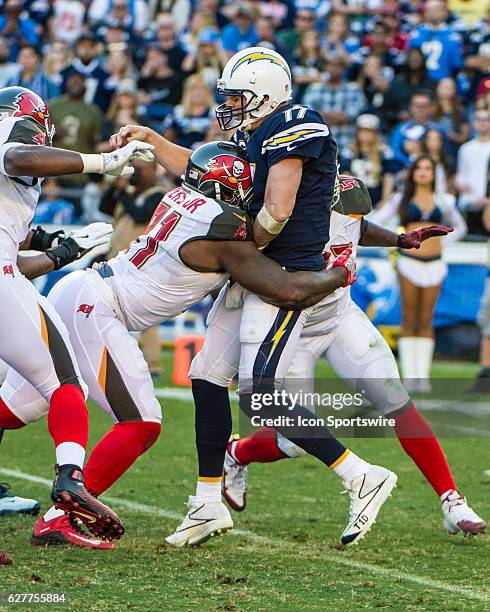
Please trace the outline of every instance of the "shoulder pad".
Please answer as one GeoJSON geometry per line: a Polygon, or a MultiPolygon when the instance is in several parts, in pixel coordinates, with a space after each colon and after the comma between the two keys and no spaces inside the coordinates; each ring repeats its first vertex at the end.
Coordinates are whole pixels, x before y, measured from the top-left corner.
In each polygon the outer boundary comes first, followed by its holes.
{"type": "Polygon", "coordinates": [[[367,188],[363,181],[358,178],[345,175],[339,175],[339,183],[340,195],[333,204],[332,210],[345,215],[363,216],[369,213],[372,209],[372,202],[367,188]]]}
{"type": "Polygon", "coordinates": [[[253,240],[253,226],[251,218],[247,212],[234,206],[218,201],[216,202],[222,207],[222,212],[215,217],[211,223],[206,239],[209,240],[228,240],[233,241],[238,240],[242,241],[253,240]]]}

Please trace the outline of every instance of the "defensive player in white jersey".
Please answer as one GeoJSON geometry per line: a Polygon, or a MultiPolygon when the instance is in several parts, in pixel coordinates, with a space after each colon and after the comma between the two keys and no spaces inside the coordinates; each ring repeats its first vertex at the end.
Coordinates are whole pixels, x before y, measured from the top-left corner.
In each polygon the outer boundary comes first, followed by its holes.
{"type": "MultiPolygon", "coordinates": [[[[30,248],[33,237],[30,227],[40,192],[41,177],[87,172],[95,172],[119,175],[132,170],[126,167],[131,158],[150,151],[152,146],[141,142],[113,153],[98,155],[84,155],[77,152],[55,149],[50,146],[54,130],[47,107],[41,98],[31,91],[20,87],[0,89],[0,300],[2,304],[2,316],[0,320],[0,358],[28,382],[49,406],[48,427],[56,448],[56,478],[53,485],[52,498],[54,503],[85,523],[91,532],[104,538],[119,537],[123,532],[123,526],[116,514],[90,494],[84,486],[82,469],[88,434],[88,417],[85,404],[84,387],[68,337],[67,330],[50,304],[22,274],[17,265],[17,258],[20,245],[30,248]]],[[[23,424],[9,409],[5,402],[0,401],[0,428],[13,429],[23,424]]]]}
{"type": "MultiPolygon", "coordinates": [[[[50,292],[48,300],[67,328],[83,379],[88,386],[90,397],[114,420],[115,425],[94,448],[84,469],[86,486],[93,494],[100,495],[127,470],[138,457],[156,441],[160,432],[161,412],[147,365],[131,332],[146,329],[181,313],[227,281],[228,273],[242,285],[272,301],[290,308],[309,306],[338,288],[354,280],[354,263],[349,250],[336,259],[330,271],[289,273],[258,251],[252,239],[250,218],[243,209],[252,188],[250,168],[243,150],[230,143],[210,143],[199,148],[190,157],[183,185],[168,193],[157,208],[145,233],[130,245],[129,249],[96,269],[74,272],[61,279],[50,292]]],[[[40,419],[48,410],[46,399],[18,372],[10,370],[0,392],[2,404],[19,426],[40,419]]],[[[96,548],[96,543],[88,539],[84,542],[66,538],[66,519],[60,511],[51,508],[36,524],[32,538],[34,545],[67,541],[96,548]]],[[[207,526],[208,534],[231,527],[231,516],[224,505],[224,514],[207,526]]]]}
{"type": "MultiPolygon", "coordinates": [[[[337,375],[357,391],[361,390],[369,402],[387,417],[395,420],[395,431],[402,446],[429,482],[440,499],[445,527],[450,534],[476,535],[485,532],[486,522],[474,512],[458,489],[448,463],[437,438],[430,426],[418,411],[401,382],[393,354],[386,342],[364,312],[351,300],[349,288],[341,288],[322,302],[323,308],[316,307],[301,336],[286,382],[286,388],[293,393],[301,390],[303,394],[312,394],[314,390],[314,374],[316,363],[321,356],[325,357],[337,375]]],[[[256,462],[266,463],[303,456],[305,452],[272,429],[260,428],[251,436],[241,440],[235,436],[229,443],[225,460],[222,492],[230,507],[237,511],[243,511],[247,503],[247,465],[256,462]]],[[[432,227],[399,236],[390,231],[379,228],[374,232],[368,221],[332,211],[330,229],[331,238],[327,246],[327,254],[331,257],[338,255],[346,246],[373,245],[398,246],[404,248],[419,248],[421,241],[438,232],[432,227]]],[[[221,363],[220,378],[232,380],[237,370],[226,372],[222,364],[230,364],[229,355],[207,355],[203,352],[196,357],[200,369],[210,368],[211,377],[217,374],[211,370],[221,363]]],[[[354,215],[364,211],[353,208],[349,212],[354,215]]],[[[311,410],[315,411],[315,405],[308,405],[311,410]]],[[[453,239],[451,234],[444,240],[453,239]]]]}

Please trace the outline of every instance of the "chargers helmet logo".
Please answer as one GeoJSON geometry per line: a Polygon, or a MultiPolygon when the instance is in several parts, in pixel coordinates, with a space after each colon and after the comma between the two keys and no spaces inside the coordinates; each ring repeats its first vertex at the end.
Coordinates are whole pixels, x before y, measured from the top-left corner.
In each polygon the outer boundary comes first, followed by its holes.
{"type": "Polygon", "coordinates": [[[241,159],[232,155],[224,154],[211,158],[207,166],[208,171],[202,175],[199,182],[199,186],[209,180],[216,181],[233,190],[237,190],[240,184],[245,192],[252,187],[252,178],[250,170],[250,166],[241,159]]]}
{"type": "Polygon", "coordinates": [[[80,312],[86,315],[86,319],[91,314],[94,308],[94,305],[85,304],[81,304],[78,308],[77,313],[80,312]]]}
{"type": "Polygon", "coordinates": [[[239,59],[236,63],[231,69],[230,76],[233,76],[234,72],[241,66],[245,64],[250,64],[262,60],[267,61],[274,64],[279,66],[285,71],[289,78],[291,78],[291,74],[289,68],[280,58],[275,55],[260,51],[261,52],[252,52],[239,59]]]}

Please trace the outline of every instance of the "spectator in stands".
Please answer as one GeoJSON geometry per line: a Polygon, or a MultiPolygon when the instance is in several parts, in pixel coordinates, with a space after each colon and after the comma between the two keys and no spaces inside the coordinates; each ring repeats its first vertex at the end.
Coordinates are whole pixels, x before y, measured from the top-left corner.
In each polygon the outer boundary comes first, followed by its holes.
{"type": "Polygon", "coordinates": [[[18,52],[21,46],[26,45],[31,45],[36,46],[39,42],[39,37],[36,22],[30,18],[22,15],[22,0],[6,0],[4,7],[5,14],[0,16],[0,35],[8,39],[10,43],[10,50],[9,61],[16,61],[18,52]]]}
{"type": "Polygon", "coordinates": [[[389,47],[388,33],[387,29],[382,21],[378,20],[374,24],[371,31],[366,37],[363,45],[355,54],[354,62],[358,70],[363,64],[366,58],[373,55],[378,57],[385,71],[385,76],[389,75],[390,81],[393,79],[394,73],[404,64],[404,55],[394,47],[389,47]]]}
{"type": "MultiPolygon", "coordinates": [[[[172,18],[177,32],[182,32],[193,16],[196,12],[200,12],[200,7],[196,7],[197,3],[190,0],[156,0],[156,2],[151,3],[153,6],[151,18],[153,18],[160,13],[168,13],[172,18]]],[[[208,25],[214,25],[215,21],[214,20],[208,25]]],[[[217,10],[218,6],[215,7],[217,10]]],[[[218,5],[219,1],[216,3],[218,5]]]]}
{"type": "Polygon", "coordinates": [[[168,54],[156,43],[147,46],[145,62],[142,66],[137,84],[139,91],[140,102],[144,105],[144,115],[148,123],[159,130],[161,121],[170,113],[175,105],[179,104],[182,94],[183,77],[170,67],[168,54]]]}
{"type": "Polygon", "coordinates": [[[113,43],[107,47],[108,52],[106,68],[111,76],[106,82],[109,88],[118,91],[121,84],[127,85],[132,83],[135,87],[136,79],[136,71],[132,59],[131,54],[126,43],[113,43]]]}
{"type": "Polygon", "coordinates": [[[229,56],[244,48],[255,46],[259,41],[253,22],[253,15],[252,10],[248,3],[244,2],[239,2],[231,7],[231,22],[222,29],[221,36],[222,44],[224,49],[229,56]]]}
{"type": "Polygon", "coordinates": [[[135,85],[130,81],[120,83],[105,117],[101,132],[101,140],[96,147],[97,152],[108,152],[114,150],[109,141],[110,136],[126,125],[138,125],[141,119],[138,111],[139,105],[137,91],[135,85]]]}
{"type": "Polygon", "coordinates": [[[293,82],[295,87],[294,98],[296,102],[301,103],[307,86],[322,81],[326,65],[326,59],[324,50],[321,44],[320,35],[317,30],[307,30],[302,36],[298,47],[292,57],[292,66],[293,82]]]}
{"type": "Polygon", "coordinates": [[[442,129],[432,118],[434,110],[434,104],[431,92],[418,91],[411,97],[409,108],[409,119],[396,126],[392,134],[391,141],[391,146],[396,159],[405,165],[410,163],[421,154],[421,142],[425,135],[427,130],[431,128],[442,129]]]}
{"type": "Polygon", "coordinates": [[[303,98],[304,104],[321,113],[331,129],[340,151],[354,140],[355,133],[355,120],[364,108],[366,102],[363,92],[357,83],[347,81],[344,76],[346,66],[342,55],[331,55],[327,60],[326,68],[328,77],[327,81],[312,84],[307,87],[303,98]]]}
{"type": "Polygon", "coordinates": [[[143,0],[93,0],[88,10],[88,21],[97,28],[111,24],[115,24],[122,25],[126,30],[141,37],[148,25],[149,16],[147,3],[143,0]]]}
{"type": "Polygon", "coordinates": [[[44,55],[43,68],[45,74],[50,80],[61,88],[63,79],[62,74],[63,69],[69,65],[73,59],[71,53],[66,45],[62,42],[55,42],[50,45],[44,55]]]}
{"type": "Polygon", "coordinates": [[[43,182],[41,196],[36,208],[34,217],[32,223],[47,224],[51,224],[61,226],[75,223],[77,220],[74,206],[61,195],[61,189],[57,178],[53,177],[48,177],[43,182]]]}
{"type": "MultiPolygon", "coordinates": [[[[129,181],[125,177],[119,178],[111,185],[103,195],[100,206],[101,212],[112,216],[114,228],[110,253],[107,255],[109,259],[128,247],[131,242],[144,232],[157,206],[168,189],[159,184],[157,172],[157,164],[134,160],[133,163],[135,170],[129,181]]],[[[160,345],[158,334],[158,325],[141,333],[140,338],[151,375],[155,380],[161,376],[160,345]]]]}
{"type": "Polygon", "coordinates": [[[19,66],[17,73],[7,82],[7,86],[20,86],[25,87],[35,92],[44,100],[49,100],[59,96],[61,92],[60,86],[51,81],[44,72],[41,63],[41,53],[37,48],[30,45],[25,45],[20,48],[17,59],[19,66]]]}
{"type": "Polygon", "coordinates": [[[387,201],[393,190],[394,176],[402,167],[395,161],[391,149],[381,141],[380,121],[377,116],[370,114],[363,114],[356,119],[356,136],[353,144],[343,148],[340,152],[340,166],[342,172],[359,177],[367,186],[374,207],[380,206],[387,201]]]}
{"type": "Polygon", "coordinates": [[[157,24],[156,41],[161,49],[165,52],[168,58],[168,64],[171,69],[175,71],[181,71],[182,62],[183,62],[186,56],[186,52],[178,42],[176,37],[175,24],[172,16],[168,13],[161,13],[157,19],[157,24]]]}
{"type": "Polygon", "coordinates": [[[187,148],[191,148],[203,141],[214,116],[214,100],[208,85],[201,75],[195,74],[187,79],[182,97],[182,101],[166,119],[164,123],[164,136],[179,145],[187,148]]]}
{"type": "Polygon", "coordinates": [[[279,31],[276,36],[278,41],[282,43],[286,48],[289,54],[297,53],[304,36],[310,32],[315,31],[315,15],[312,10],[306,8],[297,10],[294,20],[294,27],[292,28],[279,31]]]}
{"type": "Polygon", "coordinates": [[[364,110],[370,113],[379,113],[383,102],[383,96],[390,86],[393,76],[393,69],[388,66],[383,65],[381,58],[377,55],[373,54],[366,57],[357,77],[357,82],[361,88],[366,98],[367,104],[364,110]]]}
{"type": "Polygon", "coordinates": [[[409,42],[409,47],[421,48],[425,56],[428,74],[432,78],[436,80],[455,76],[462,66],[463,62],[463,44],[461,36],[448,23],[449,14],[446,0],[428,0],[425,5],[424,18],[424,23],[414,30],[409,42]]]}
{"type": "Polygon", "coordinates": [[[452,162],[455,163],[458,149],[460,145],[468,140],[470,133],[470,125],[467,114],[463,109],[458,95],[454,79],[448,77],[439,81],[436,91],[434,119],[441,125],[444,130],[446,137],[446,147],[448,156],[452,158],[452,162]]]}
{"type": "Polygon", "coordinates": [[[196,73],[201,75],[210,88],[215,88],[217,80],[220,76],[227,59],[225,54],[221,47],[219,35],[217,31],[213,28],[206,28],[200,32],[198,39],[198,45],[194,52],[189,53],[182,64],[182,68],[185,73],[196,73]]]}
{"type": "Polygon", "coordinates": [[[382,18],[382,21],[386,29],[386,34],[388,47],[396,49],[399,51],[405,51],[408,45],[409,37],[402,29],[401,14],[397,9],[400,7],[388,8],[386,1],[385,3],[384,10],[384,14],[382,18]]]}
{"type": "Polygon", "coordinates": [[[490,76],[490,7],[489,5],[486,19],[479,23],[470,34],[468,40],[468,45],[467,56],[465,60],[465,66],[470,78],[470,85],[468,95],[468,99],[473,100],[477,94],[478,85],[485,76],[490,76]]]}
{"type": "Polygon", "coordinates": [[[53,16],[49,21],[50,38],[54,41],[61,41],[70,45],[76,42],[82,33],[83,24],[85,17],[85,10],[84,2],[80,0],[65,0],[61,1],[57,1],[53,3],[53,16]]]}
{"type": "MultiPolygon", "coordinates": [[[[191,54],[197,54],[199,36],[202,30],[209,28],[214,30],[212,23],[208,19],[206,14],[202,11],[196,9],[192,15],[188,26],[183,33],[179,36],[179,40],[187,54],[187,58],[191,54]]],[[[186,70],[183,64],[183,70],[186,70]]]]}
{"type": "MultiPolygon", "coordinates": [[[[103,117],[101,112],[95,105],[87,104],[84,100],[86,89],[86,82],[84,76],[77,72],[73,72],[66,78],[66,94],[52,101],[49,108],[52,120],[56,127],[56,131],[53,142],[54,146],[84,153],[93,153],[101,132],[103,117]]],[[[77,215],[81,214],[79,198],[80,200],[81,190],[89,180],[89,175],[85,174],[70,175],[60,178],[60,183],[64,188],[72,190],[73,197],[69,197],[77,206],[77,215]]]]}
{"type": "Polygon", "coordinates": [[[349,21],[346,15],[337,13],[330,16],[327,28],[326,35],[323,40],[324,47],[328,56],[333,55],[337,55],[341,57],[345,65],[349,66],[353,60],[354,53],[360,48],[360,44],[358,38],[349,33],[349,21]]]}
{"type": "Polygon", "coordinates": [[[255,22],[255,29],[257,36],[259,46],[269,47],[279,53],[288,61],[288,52],[286,47],[281,42],[277,41],[274,28],[274,22],[272,17],[268,17],[260,16],[255,22]]]}
{"type": "Polygon", "coordinates": [[[18,74],[19,68],[18,64],[16,62],[10,61],[10,42],[9,38],[0,35],[0,87],[5,87],[11,78],[18,74]]]}
{"type": "Polygon", "coordinates": [[[456,186],[459,192],[459,206],[466,216],[470,234],[486,235],[482,217],[483,210],[490,205],[489,171],[490,165],[490,111],[484,108],[476,111],[474,122],[475,138],[463,144],[458,151],[457,163],[456,186]]]}
{"type": "Polygon", "coordinates": [[[382,110],[384,119],[391,126],[399,122],[409,120],[409,115],[408,106],[411,99],[415,92],[422,90],[427,91],[435,91],[436,86],[436,82],[427,75],[424,56],[421,50],[417,48],[413,48],[408,51],[406,64],[403,73],[392,81],[391,85],[384,95],[383,105],[382,110]]]}
{"type": "Polygon", "coordinates": [[[454,181],[455,177],[455,162],[446,153],[444,147],[444,137],[442,133],[439,129],[428,129],[422,142],[422,154],[431,158],[435,165],[436,174],[435,177],[435,189],[437,194],[455,193],[454,181]]]}
{"type": "Polygon", "coordinates": [[[455,197],[450,194],[438,194],[435,189],[436,171],[434,162],[429,157],[421,156],[410,166],[403,191],[393,196],[383,207],[372,214],[372,220],[383,226],[393,220],[401,223],[407,233],[417,228],[437,224],[443,224],[454,227],[454,232],[443,238],[434,238],[423,243],[419,249],[407,251],[401,248],[397,266],[400,287],[402,311],[401,337],[398,346],[402,370],[405,381],[413,390],[421,392],[431,392],[429,380],[434,348],[432,320],[435,306],[442,283],[447,273],[447,266],[441,257],[443,245],[462,238],[467,230],[464,219],[456,207],[455,197]]]}
{"type": "Polygon", "coordinates": [[[63,90],[65,90],[68,77],[74,73],[78,73],[84,77],[86,85],[85,90],[85,102],[88,104],[95,104],[104,113],[109,107],[114,90],[110,85],[109,79],[110,75],[101,65],[99,46],[94,36],[86,33],[81,36],[78,40],[76,50],[76,56],[72,63],[62,71],[63,83],[63,90]]]}

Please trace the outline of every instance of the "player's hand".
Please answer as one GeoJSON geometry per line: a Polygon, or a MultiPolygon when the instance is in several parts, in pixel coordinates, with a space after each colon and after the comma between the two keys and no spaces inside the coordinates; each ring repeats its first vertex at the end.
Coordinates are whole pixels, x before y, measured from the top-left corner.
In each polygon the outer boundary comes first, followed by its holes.
{"type": "Polygon", "coordinates": [[[79,259],[91,250],[97,246],[110,244],[113,229],[111,225],[103,222],[96,222],[74,231],[60,241],[57,246],[47,250],[45,254],[53,261],[55,270],[57,270],[79,259]]]}
{"type": "Polygon", "coordinates": [[[113,176],[128,176],[134,174],[134,168],[127,165],[130,160],[139,159],[149,162],[154,161],[154,156],[152,152],[154,148],[151,144],[135,140],[121,148],[109,153],[102,153],[103,164],[101,173],[113,176]]]}
{"type": "Polygon", "coordinates": [[[133,125],[127,125],[119,129],[119,132],[110,137],[110,143],[113,148],[118,149],[133,141],[147,142],[148,143],[155,134],[154,130],[148,127],[133,125]]]}
{"type": "Polygon", "coordinates": [[[430,226],[428,227],[420,228],[411,232],[402,234],[398,236],[397,243],[398,247],[405,249],[416,249],[420,248],[422,242],[430,238],[437,236],[445,236],[454,230],[454,228],[446,226],[430,226]]]}
{"type": "Polygon", "coordinates": [[[351,285],[355,282],[356,278],[356,262],[354,249],[347,248],[342,251],[342,253],[335,258],[331,264],[331,269],[337,267],[341,267],[345,270],[346,274],[346,280],[343,287],[346,287],[351,285]]]}

